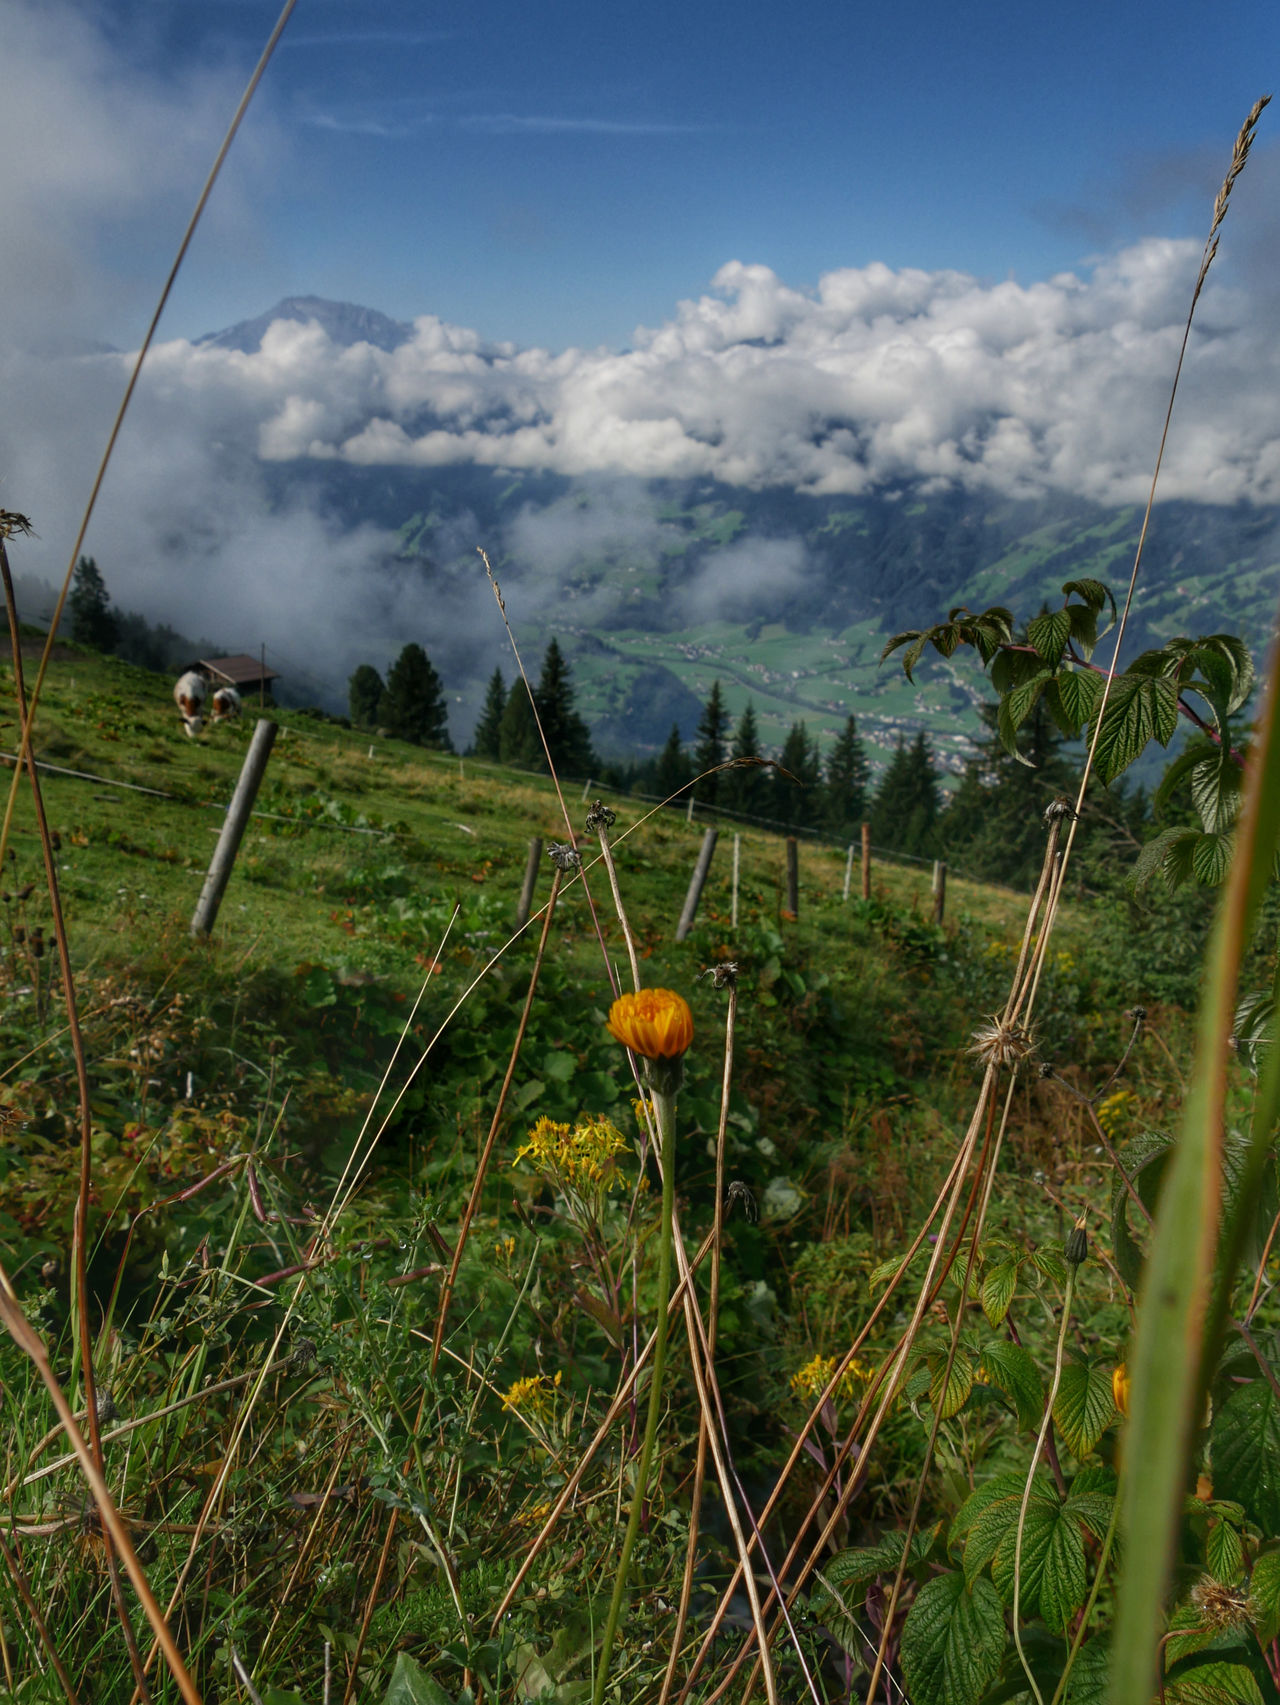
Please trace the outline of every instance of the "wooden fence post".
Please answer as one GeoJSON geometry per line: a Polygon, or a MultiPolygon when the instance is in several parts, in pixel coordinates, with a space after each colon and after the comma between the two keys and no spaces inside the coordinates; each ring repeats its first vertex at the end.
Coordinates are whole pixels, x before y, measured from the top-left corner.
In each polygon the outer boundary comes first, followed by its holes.
{"type": "Polygon", "coordinates": [[[589,797],[592,785],[593,778],[588,777],[584,786],[582,796],[582,802],[586,803],[589,797]]]}
{"type": "Polygon", "coordinates": [[[543,848],[542,837],[534,837],[530,840],[527,864],[517,908],[516,921],[517,928],[523,928],[529,918],[537,876],[543,848]]]}
{"type": "Polygon", "coordinates": [[[787,910],[792,918],[798,918],[799,905],[798,888],[798,845],[796,837],[790,835],[786,840],[787,896],[787,910]]]}
{"type": "Polygon", "coordinates": [[[842,896],[843,901],[847,903],[849,896],[854,856],[854,844],[850,843],[848,849],[842,896]]]}
{"type": "Polygon", "coordinates": [[[686,820],[691,824],[693,820],[695,801],[692,793],[690,793],[687,806],[686,820]]]}
{"type": "Polygon", "coordinates": [[[736,931],[738,922],[740,858],[741,838],[740,833],[735,832],[733,847],[731,925],[732,929],[736,931]]]}
{"type": "Polygon", "coordinates": [[[257,722],[191,922],[190,933],[195,936],[206,936],[213,927],[279,726],[271,720],[262,719],[257,722]]]}
{"type": "Polygon", "coordinates": [[[934,866],[933,887],[934,901],[933,916],[935,925],[941,926],[944,921],[947,865],[944,861],[935,861],[934,866]]]}
{"type": "Polygon", "coordinates": [[[864,901],[871,900],[871,844],[869,823],[864,822],[861,827],[861,896],[864,901]]]}
{"type": "Polygon", "coordinates": [[[677,928],[675,938],[678,943],[685,940],[693,924],[703,887],[705,883],[718,837],[718,830],[710,826],[705,832],[701,849],[696,863],[677,928]]]}

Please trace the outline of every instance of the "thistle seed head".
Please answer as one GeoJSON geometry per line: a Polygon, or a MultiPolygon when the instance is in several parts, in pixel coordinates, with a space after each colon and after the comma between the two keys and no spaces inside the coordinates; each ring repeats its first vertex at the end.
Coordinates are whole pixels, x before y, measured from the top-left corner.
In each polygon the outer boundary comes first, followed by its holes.
{"type": "Polygon", "coordinates": [[[993,1014],[988,1022],[974,1032],[969,1052],[977,1057],[983,1065],[1011,1066],[1017,1064],[1031,1053],[1034,1047],[1033,1039],[1025,1027],[1017,1023],[1006,1023],[997,1015],[993,1014]]]}

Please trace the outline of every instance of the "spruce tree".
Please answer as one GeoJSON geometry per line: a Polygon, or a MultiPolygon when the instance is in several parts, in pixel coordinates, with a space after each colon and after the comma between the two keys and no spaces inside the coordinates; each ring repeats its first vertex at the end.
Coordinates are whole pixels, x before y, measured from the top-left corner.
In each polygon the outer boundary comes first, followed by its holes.
{"type": "Polygon", "coordinates": [[[726,741],[730,720],[721,692],[720,683],[716,679],[697,728],[697,740],[692,759],[693,774],[702,776],[695,789],[695,798],[710,804],[720,803],[725,776],[721,773],[704,774],[726,761],[726,741]]]}
{"type": "Polygon", "coordinates": [[[482,713],[473,736],[473,748],[477,756],[499,761],[501,756],[501,727],[508,696],[501,668],[496,668],[490,680],[482,713]]]}
{"type": "Polygon", "coordinates": [[[780,769],[773,772],[773,815],[789,827],[807,827],[817,820],[820,808],[819,787],[821,776],[820,754],[816,741],[809,737],[805,723],[800,721],[792,726],[779,758],[780,769]],[[791,772],[785,776],[781,771],[791,772]]]}
{"type": "Polygon", "coordinates": [[[554,636],[547,647],[534,697],[552,763],[558,773],[570,776],[588,777],[596,761],[587,724],[574,708],[574,696],[569,667],[554,636]]]}
{"type": "MultiPolygon", "coordinates": [[[[745,816],[759,816],[764,814],[769,790],[768,774],[762,766],[744,764],[743,768],[727,770],[722,776],[721,797],[726,809],[745,816]]],[[[748,701],[735,730],[729,756],[735,760],[761,758],[757,722],[752,702],[748,701]]]]}
{"type": "MultiPolygon", "coordinates": [[[[673,724],[670,735],[658,758],[654,778],[655,788],[660,798],[665,800],[679,793],[691,779],[692,771],[689,758],[683,747],[678,724],[673,724]]],[[[683,798],[674,800],[672,804],[683,805],[683,798]]]]}
{"type": "Polygon", "coordinates": [[[421,646],[412,642],[405,646],[388,674],[378,709],[378,721],[393,734],[414,744],[452,751],[447,722],[447,710],[440,679],[421,646]]]}
{"type": "Polygon", "coordinates": [[[102,576],[94,558],[81,556],[75,569],[68,604],[71,618],[70,636],[74,642],[105,652],[112,652],[119,635],[119,626],[102,576]]]}
{"type": "Polygon", "coordinates": [[[872,838],[875,843],[887,849],[922,856],[934,854],[937,845],[936,826],[939,813],[938,781],[926,735],[920,730],[909,747],[900,739],[875,795],[871,813],[872,838]]]}
{"type": "Polygon", "coordinates": [[[842,834],[859,825],[866,815],[869,772],[863,744],[857,734],[854,716],[850,715],[827,760],[824,795],[824,815],[828,825],[842,834]]]}
{"type": "Polygon", "coordinates": [[[982,706],[982,716],[990,732],[966,766],[940,827],[948,855],[962,868],[990,881],[1032,885],[1038,876],[1044,854],[1045,839],[1044,810],[1059,795],[1075,796],[1079,774],[1061,752],[1065,741],[1041,700],[1018,732],[1018,746],[1025,763],[1014,758],[995,735],[997,706],[982,706]]]}
{"type": "Polygon", "coordinates": [[[381,702],[385,689],[383,680],[377,669],[368,664],[360,664],[348,680],[348,705],[351,722],[358,728],[371,728],[377,726],[381,702]]]}
{"type": "Polygon", "coordinates": [[[499,729],[499,758],[502,763],[524,769],[545,769],[545,757],[529,691],[523,677],[517,677],[507,697],[499,729]]]}

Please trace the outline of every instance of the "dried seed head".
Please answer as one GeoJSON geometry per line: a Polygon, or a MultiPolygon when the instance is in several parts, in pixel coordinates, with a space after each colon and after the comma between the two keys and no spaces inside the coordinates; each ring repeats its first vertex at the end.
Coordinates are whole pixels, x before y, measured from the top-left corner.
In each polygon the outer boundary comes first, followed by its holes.
{"type": "Polygon", "coordinates": [[[581,864],[580,854],[571,844],[551,842],[547,849],[547,856],[557,869],[566,873],[580,868],[581,864]]]}
{"type": "Polygon", "coordinates": [[[1017,1064],[1033,1051],[1034,1043],[1028,1031],[1018,1023],[1006,1023],[997,1015],[992,1015],[990,1021],[974,1032],[969,1052],[975,1055],[984,1066],[991,1065],[1004,1066],[1017,1064]]]}
{"type": "Polygon", "coordinates": [[[1250,1599],[1247,1587],[1226,1585],[1209,1577],[1205,1577],[1191,1589],[1190,1600],[1197,1612],[1204,1627],[1223,1630],[1245,1624],[1250,1618],[1250,1599]]]}
{"type": "Polygon", "coordinates": [[[1049,824],[1058,822],[1074,820],[1076,816],[1074,802],[1069,796],[1058,796],[1047,806],[1043,814],[1044,821],[1049,824]]]}
{"type": "Polygon", "coordinates": [[[730,961],[726,961],[706,968],[698,975],[698,981],[705,977],[710,977],[714,988],[719,989],[736,986],[739,970],[738,963],[730,961]]]}
{"type": "Polygon", "coordinates": [[[1145,1007],[1140,1005],[1136,1005],[1125,1012],[1124,1016],[1132,1020],[1135,1024],[1139,1024],[1145,1021],[1147,1017],[1147,1011],[1145,1007]]]}
{"type": "Polygon", "coordinates": [[[748,1221],[753,1222],[758,1219],[758,1211],[754,1197],[747,1185],[742,1180],[733,1180],[727,1187],[725,1201],[726,1209],[731,1209],[736,1203],[741,1205],[748,1221]]]}
{"type": "Polygon", "coordinates": [[[585,820],[585,826],[588,832],[598,833],[602,830],[607,830],[612,828],[616,821],[616,812],[605,806],[601,800],[597,799],[593,802],[585,820]]]}

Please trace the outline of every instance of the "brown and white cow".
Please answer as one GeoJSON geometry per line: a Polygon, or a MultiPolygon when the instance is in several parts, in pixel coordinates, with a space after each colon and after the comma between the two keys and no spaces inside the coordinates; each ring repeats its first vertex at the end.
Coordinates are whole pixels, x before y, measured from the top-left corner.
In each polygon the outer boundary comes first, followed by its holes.
{"type": "Polygon", "coordinates": [[[212,720],[216,722],[237,718],[241,713],[241,698],[235,687],[230,685],[222,685],[214,691],[211,702],[212,720]]]}
{"type": "Polygon", "coordinates": [[[208,689],[206,679],[196,671],[189,670],[179,677],[173,689],[173,696],[182,717],[185,733],[193,739],[200,731],[203,725],[202,713],[208,689]]]}

